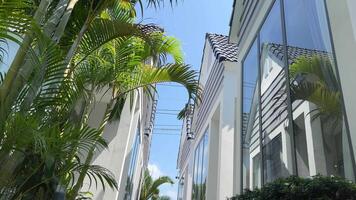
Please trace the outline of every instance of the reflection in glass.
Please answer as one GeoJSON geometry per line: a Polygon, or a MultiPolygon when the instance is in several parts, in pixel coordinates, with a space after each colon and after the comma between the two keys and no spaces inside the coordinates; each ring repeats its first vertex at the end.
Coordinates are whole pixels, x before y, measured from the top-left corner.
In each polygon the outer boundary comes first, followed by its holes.
{"type": "Polygon", "coordinates": [[[261,172],[258,172],[251,170],[250,160],[252,160],[251,153],[255,153],[259,150],[258,146],[260,141],[259,140],[260,135],[259,130],[259,101],[258,94],[259,90],[258,77],[258,50],[257,41],[255,41],[251,47],[246,57],[243,62],[243,103],[242,124],[243,128],[242,133],[242,169],[243,175],[242,177],[243,189],[251,188],[255,185],[251,182],[260,182],[258,177],[261,172]],[[250,177],[254,177],[254,181],[250,181],[250,177]]]}
{"type": "MultiPolygon", "coordinates": [[[[266,151],[262,153],[263,164],[264,184],[277,178],[289,175],[287,168],[287,160],[280,159],[277,162],[272,155],[280,154],[279,159],[283,153],[287,153],[286,151],[282,151],[282,145],[274,147],[270,145],[279,144],[280,143],[269,143],[268,139],[274,141],[280,141],[281,137],[285,137],[289,134],[285,128],[285,124],[288,123],[288,111],[286,106],[280,106],[281,104],[285,105],[287,98],[285,69],[283,51],[283,44],[280,1],[276,1],[266,19],[260,31],[260,48],[261,54],[260,58],[261,78],[261,101],[262,121],[263,149],[268,150],[278,150],[278,152],[270,152],[266,151]],[[279,138],[274,139],[279,134],[279,138]]],[[[291,142],[286,140],[286,144],[287,148],[292,148],[291,142]]]]}
{"type": "Polygon", "coordinates": [[[252,169],[253,167],[252,174],[252,188],[257,188],[261,187],[262,182],[261,175],[261,155],[260,153],[253,157],[252,162],[252,169]]]}
{"type": "Polygon", "coordinates": [[[287,0],[285,3],[288,61],[291,92],[291,97],[293,108],[293,119],[303,116],[304,121],[303,124],[307,140],[311,144],[308,145],[309,161],[314,163],[316,167],[310,170],[311,175],[318,174],[340,176],[354,180],[353,166],[350,151],[342,106],[341,93],[335,71],[335,60],[333,55],[325,10],[324,0],[287,0]]]}
{"type": "Polygon", "coordinates": [[[199,143],[195,151],[194,168],[193,180],[192,195],[192,199],[195,200],[202,200],[206,198],[205,194],[206,192],[206,185],[208,158],[208,129],[207,129],[199,143]]]}
{"type": "Polygon", "coordinates": [[[294,120],[294,134],[295,146],[296,158],[297,172],[298,176],[303,177],[308,177],[310,176],[309,165],[308,155],[307,146],[307,142],[305,126],[305,119],[303,114],[302,114],[294,120]]]}
{"type": "Polygon", "coordinates": [[[266,182],[270,182],[280,177],[282,177],[283,173],[282,166],[283,168],[282,159],[282,144],[281,135],[279,134],[275,137],[263,147],[263,164],[266,170],[264,170],[264,181],[266,182]]]}
{"type": "Polygon", "coordinates": [[[126,184],[125,193],[124,199],[127,200],[131,199],[133,190],[133,182],[134,174],[136,166],[139,148],[140,142],[140,121],[137,126],[135,138],[131,149],[131,155],[128,173],[126,184]]]}
{"type": "MultiPolygon", "coordinates": [[[[184,178],[180,179],[178,185],[178,189],[177,200],[183,200],[184,194],[184,179],[182,179],[184,178]]],[[[185,177],[183,174],[182,177],[185,177]]]]}

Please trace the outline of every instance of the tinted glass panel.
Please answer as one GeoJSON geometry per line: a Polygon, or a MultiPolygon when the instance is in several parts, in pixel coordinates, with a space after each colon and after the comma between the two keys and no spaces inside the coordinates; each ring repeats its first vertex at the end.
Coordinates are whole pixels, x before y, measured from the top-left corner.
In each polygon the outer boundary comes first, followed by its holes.
{"type": "Polygon", "coordinates": [[[306,136],[312,144],[308,146],[309,161],[315,164],[317,171],[313,170],[311,175],[318,174],[340,176],[353,179],[354,175],[349,143],[345,126],[341,91],[336,77],[335,68],[335,59],[333,55],[325,10],[324,0],[286,0],[285,5],[286,21],[287,43],[290,82],[292,103],[293,107],[293,118],[295,119],[302,114],[304,116],[305,132],[306,136]]]}
{"type": "Polygon", "coordinates": [[[279,135],[272,139],[269,143],[264,146],[263,151],[264,174],[264,181],[266,182],[270,182],[280,177],[282,177],[284,172],[282,158],[282,143],[281,136],[279,133],[279,135]]]}
{"type": "Polygon", "coordinates": [[[252,162],[252,189],[255,188],[261,187],[261,155],[260,153],[253,157],[252,162]]]}
{"type": "MultiPolygon", "coordinates": [[[[287,122],[288,124],[288,110],[286,104],[287,100],[286,81],[285,68],[283,52],[284,49],[283,42],[280,1],[276,1],[266,19],[260,31],[260,57],[261,79],[261,111],[262,115],[261,119],[263,140],[263,144],[269,143],[270,147],[262,147],[266,150],[279,150],[281,154],[282,152],[281,146],[272,146],[280,143],[271,143],[268,139],[273,135],[280,134],[287,135],[289,134],[284,127],[287,122]]],[[[269,155],[274,155],[273,152],[264,151],[262,155],[263,160],[264,182],[266,183],[282,176],[288,176],[288,172],[286,168],[287,164],[287,160],[278,159],[278,162],[283,162],[278,164],[279,169],[277,171],[276,168],[275,161],[270,161],[269,155]]],[[[292,148],[291,142],[287,140],[287,147],[292,148]]]]}
{"type": "Polygon", "coordinates": [[[243,159],[242,168],[243,175],[242,180],[243,184],[243,188],[250,188],[253,186],[249,176],[253,176],[251,167],[250,163],[251,157],[251,153],[259,150],[258,146],[260,142],[259,121],[259,91],[258,68],[258,45],[256,40],[251,47],[246,57],[243,62],[243,112],[241,117],[242,119],[242,134],[242,161],[243,159]]]}
{"type": "Polygon", "coordinates": [[[192,199],[195,200],[201,200],[206,198],[205,193],[206,195],[206,180],[207,176],[208,156],[208,129],[204,134],[197,147],[195,152],[194,171],[193,178],[192,195],[192,199]]]}
{"type": "Polygon", "coordinates": [[[137,158],[139,150],[140,142],[140,123],[139,121],[137,128],[136,133],[133,144],[132,144],[130,161],[127,179],[124,199],[127,200],[131,199],[132,197],[133,187],[133,183],[134,173],[136,168],[137,158]]]}

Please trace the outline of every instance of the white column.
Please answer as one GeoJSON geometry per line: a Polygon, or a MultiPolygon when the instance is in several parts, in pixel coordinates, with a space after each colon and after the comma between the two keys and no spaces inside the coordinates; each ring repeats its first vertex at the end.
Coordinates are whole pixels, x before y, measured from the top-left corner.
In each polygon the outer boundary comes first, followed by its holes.
{"type": "Polygon", "coordinates": [[[210,123],[209,134],[209,157],[208,170],[206,195],[206,199],[209,200],[216,200],[218,196],[217,197],[218,190],[218,186],[217,182],[218,178],[218,173],[219,165],[217,161],[219,158],[219,153],[218,148],[219,150],[220,120],[220,106],[218,106],[214,112],[213,116],[210,123]]]}
{"type": "Polygon", "coordinates": [[[304,111],[305,127],[306,138],[308,153],[308,158],[310,174],[312,176],[319,174],[325,175],[327,174],[325,154],[324,151],[324,145],[323,139],[320,119],[319,118],[313,119],[313,115],[309,113],[310,111],[315,109],[316,107],[310,103],[305,102],[303,105],[309,107],[304,111]]]}
{"type": "Polygon", "coordinates": [[[236,88],[235,88],[237,79],[236,78],[234,68],[236,71],[236,66],[232,63],[225,62],[224,65],[225,65],[223,87],[223,92],[221,104],[220,120],[219,149],[219,157],[218,164],[219,162],[218,177],[218,199],[225,199],[233,196],[234,172],[234,152],[235,118],[235,108],[236,88]]]}
{"type": "Polygon", "coordinates": [[[350,131],[353,147],[354,152],[356,152],[356,107],[355,78],[354,76],[356,71],[355,65],[356,61],[355,53],[356,51],[356,16],[355,1],[353,0],[342,1],[338,0],[327,0],[327,5],[333,38],[337,62],[338,62],[338,69],[342,88],[345,101],[346,112],[348,119],[350,131]]]}

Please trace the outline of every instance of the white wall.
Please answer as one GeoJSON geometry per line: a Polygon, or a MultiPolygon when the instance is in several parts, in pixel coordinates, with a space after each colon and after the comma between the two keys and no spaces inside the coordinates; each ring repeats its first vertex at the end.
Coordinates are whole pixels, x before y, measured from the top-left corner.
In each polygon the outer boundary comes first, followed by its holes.
{"type": "Polygon", "coordinates": [[[356,42],[356,1],[354,0],[347,0],[348,8],[349,13],[351,18],[351,22],[353,30],[354,35],[354,39],[356,42]]]}
{"type": "MultiPolygon", "coordinates": [[[[149,120],[145,113],[150,111],[152,109],[142,109],[146,105],[142,95],[137,95],[136,93],[132,104],[128,98],[124,105],[120,121],[115,121],[106,125],[103,136],[108,143],[108,148],[104,150],[97,152],[93,160],[92,164],[99,165],[108,169],[113,173],[119,186],[119,190],[112,190],[107,186],[105,192],[100,184],[96,189],[94,182],[89,190],[89,179],[85,180],[83,191],[91,191],[94,195],[93,199],[100,200],[120,200],[124,199],[126,184],[132,151],[133,143],[137,132],[137,128],[140,128],[141,132],[140,139],[141,137],[133,180],[132,199],[139,195],[140,179],[145,167],[144,162],[144,138],[147,136],[144,136],[145,120],[149,120]],[[140,127],[137,127],[139,119],[141,119],[140,127]]],[[[106,104],[106,98],[99,98],[102,102],[97,102],[89,120],[89,124],[94,127],[97,127],[103,115],[106,104]]]]}
{"type": "Polygon", "coordinates": [[[327,7],[329,14],[330,21],[334,44],[341,84],[345,101],[345,106],[349,124],[351,138],[352,140],[354,152],[356,152],[356,123],[354,123],[356,120],[356,104],[355,79],[356,65],[355,67],[356,59],[356,38],[355,34],[356,12],[356,1],[354,0],[343,1],[337,0],[327,0],[327,7]]]}

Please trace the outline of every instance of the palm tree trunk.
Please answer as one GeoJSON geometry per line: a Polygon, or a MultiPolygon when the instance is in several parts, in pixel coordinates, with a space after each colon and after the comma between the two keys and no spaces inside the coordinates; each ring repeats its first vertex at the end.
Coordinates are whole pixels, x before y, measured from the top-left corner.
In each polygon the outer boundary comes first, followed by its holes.
{"type": "Polygon", "coordinates": [[[68,66],[70,66],[69,64],[74,56],[84,35],[87,30],[89,26],[90,20],[91,22],[90,17],[87,17],[87,18],[80,31],[77,37],[71,46],[71,47],[68,52],[65,60],[67,64],[68,62],[68,66]]]}
{"type": "MultiPolygon", "coordinates": [[[[17,97],[20,91],[22,84],[19,84],[23,78],[23,76],[29,76],[26,74],[19,74],[22,67],[28,51],[34,38],[34,33],[31,29],[25,36],[21,45],[15,56],[15,57],[10,67],[3,83],[0,88],[0,117],[1,125],[6,120],[9,113],[11,109],[12,104],[17,97]]],[[[44,17],[47,11],[49,5],[51,4],[52,0],[41,0],[39,6],[34,15],[34,20],[38,25],[44,17]]],[[[0,132],[3,128],[3,124],[0,128],[0,132]]]]}
{"type": "MultiPolygon", "coordinates": [[[[53,14],[48,21],[44,28],[44,33],[49,37],[51,37],[54,42],[58,43],[60,39],[63,35],[65,28],[68,22],[73,9],[78,0],[61,0],[57,5],[53,14]]],[[[46,72],[46,69],[41,69],[33,80],[31,84],[31,87],[26,96],[23,102],[22,110],[27,110],[32,103],[41,85],[46,72]]],[[[31,66],[26,66],[27,69],[30,68],[32,72],[31,66]]]]}
{"type": "Polygon", "coordinates": [[[48,21],[47,25],[44,30],[46,34],[50,37],[52,37],[52,40],[58,43],[62,36],[66,27],[73,10],[78,0],[61,0],[57,5],[54,13],[48,21]]]}

